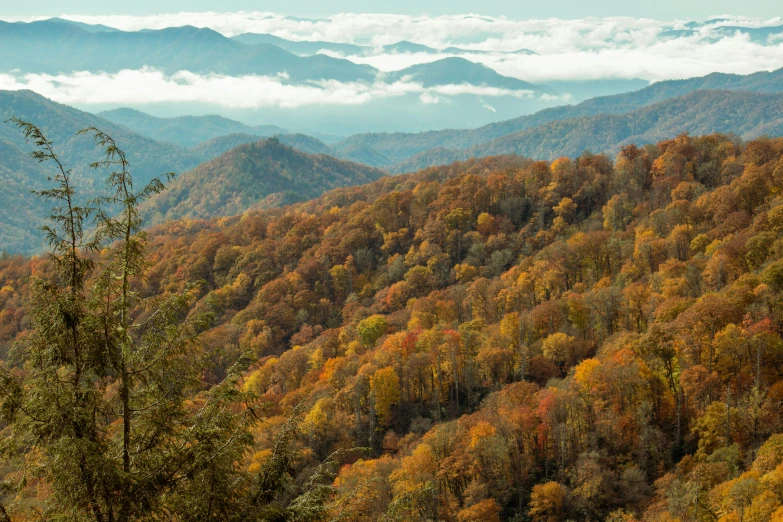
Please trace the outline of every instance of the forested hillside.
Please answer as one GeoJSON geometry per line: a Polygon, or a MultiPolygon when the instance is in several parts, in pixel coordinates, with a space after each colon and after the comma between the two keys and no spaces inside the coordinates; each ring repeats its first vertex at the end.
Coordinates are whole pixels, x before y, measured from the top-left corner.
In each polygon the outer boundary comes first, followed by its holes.
{"type": "Polygon", "coordinates": [[[584,151],[615,152],[628,143],[647,144],[684,132],[703,134],[716,132],[735,133],[746,139],[762,136],[783,136],[783,95],[740,91],[705,90],[697,91],[650,105],[624,114],[603,114],[556,121],[500,137],[485,143],[461,150],[435,149],[423,153],[389,168],[390,172],[410,172],[431,166],[474,157],[483,157],[501,154],[515,154],[541,159],[554,159],[560,156],[576,157],[584,151]]]}
{"type": "MultiPolygon", "coordinates": [[[[144,279],[131,278],[135,299],[188,294],[191,309],[211,318],[197,324],[197,351],[213,362],[202,381],[221,384],[219,396],[194,391],[193,409],[219,403],[228,386],[261,402],[233,402],[231,412],[248,412],[247,449],[228,456],[259,483],[240,476],[232,490],[226,459],[203,465],[182,480],[194,497],[181,505],[180,488],[162,500],[170,513],[213,514],[212,491],[222,492],[214,519],[234,520],[224,506],[241,506],[243,516],[253,520],[450,521],[461,522],[589,520],[633,521],[776,520],[783,518],[783,244],[783,139],[765,139],[749,142],[719,134],[696,138],[685,135],[645,147],[624,146],[614,158],[589,154],[547,162],[506,156],[474,160],[333,191],[309,202],[222,219],[169,221],[149,231],[149,264],[144,279]],[[283,496],[264,488],[268,476],[286,477],[283,496]],[[261,484],[263,493],[244,503],[245,484],[261,484]],[[239,381],[232,380],[236,360],[251,361],[239,381]],[[320,472],[323,461],[341,464],[335,476],[320,472]],[[305,500],[290,501],[305,491],[318,491],[305,500]]],[[[41,258],[0,260],[0,325],[7,367],[13,367],[19,354],[8,351],[14,339],[35,343],[42,323],[28,320],[29,274],[51,278],[52,265],[41,258]]],[[[51,490],[45,481],[20,481],[22,460],[41,458],[32,453],[8,460],[4,472],[18,492],[6,495],[4,505],[17,518],[46,507],[51,490]]],[[[234,424],[216,412],[202,417],[224,436],[234,424]]],[[[203,448],[210,432],[194,419],[195,448],[203,448]]],[[[15,408],[15,395],[3,392],[3,412],[15,408]]],[[[96,252],[91,258],[102,267],[113,254],[96,252]]],[[[272,141],[257,146],[289,151],[272,141]]],[[[99,387],[115,401],[116,388],[99,387]]]]}
{"type": "Polygon", "coordinates": [[[0,180],[4,188],[0,201],[0,251],[30,253],[39,251],[43,245],[42,237],[36,230],[42,225],[49,210],[47,206],[30,195],[29,191],[43,188],[47,176],[53,175],[52,165],[40,164],[26,156],[31,149],[21,133],[5,121],[15,116],[37,121],[58,149],[62,160],[73,171],[74,177],[79,183],[84,200],[97,196],[104,188],[103,174],[88,167],[96,158],[91,140],[83,136],[75,136],[78,130],[92,126],[100,127],[124,144],[138,182],[145,183],[155,175],[165,172],[181,172],[191,169],[206,159],[211,159],[171,143],[159,142],[132,132],[127,129],[96,116],[50,100],[30,91],[0,91],[0,180]]]}
{"type": "MultiPolygon", "coordinates": [[[[0,181],[5,189],[0,196],[0,251],[11,253],[33,253],[41,251],[44,240],[38,229],[45,221],[50,207],[29,193],[45,186],[46,178],[54,174],[51,165],[41,164],[26,156],[33,146],[11,125],[3,122],[14,116],[37,121],[54,145],[66,168],[73,169],[74,180],[80,185],[81,204],[104,191],[104,172],[89,167],[96,158],[93,143],[88,137],[75,135],[78,130],[93,126],[99,127],[124,145],[130,167],[138,183],[147,183],[153,176],[166,172],[186,172],[241,145],[260,141],[257,134],[232,134],[215,138],[190,148],[166,141],[159,141],[130,130],[123,124],[113,123],[103,118],[50,100],[30,91],[0,91],[0,181]]],[[[128,123],[146,133],[166,138],[170,132],[179,132],[183,125],[192,127],[190,137],[179,141],[191,142],[195,139],[243,126],[233,121],[215,117],[172,119],[154,118],[142,113],[122,111],[112,117],[128,123]],[[129,117],[140,121],[127,122],[129,117]]],[[[283,198],[276,197],[264,204],[299,201],[319,195],[326,190],[340,186],[363,183],[378,178],[381,174],[373,168],[352,166],[356,172],[374,172],[370,177],[355,176],[355,172],[333,177],[334,172],[314,173],[310,170],[289,170],[284,175],[297,181],[274,187],[276,193],[308,187],[299,196],[283,198]]],[[[318,154],[332,151],[318,139],[298,134],[284,134],[278,140],[304,151],[318,154]]],[[[273,186],[254,184],[240,200],[254,202],[269,195],[263,188],[273,186]]],[[[250,128],[252,132],[260,134],[264,129],[250,128]]]]}
{"type": "Polygon", "coordinates": [[[48,137],[56,143],[63,161],[72,166],[81,184],[87,184],[87,188],[102,188],[103,180],[98,181],[99,175],[91,171],[89,167],[95,156],[93,144],[90,140],[75,134],[78,130],[92,126],[98,126],[115,136],[117,140],[125,143],[129,161],[133,164],[136,177],[144,183],[160,172],[171,171],[180,172],[194,167],[202,160],[186,149],[171,143],[159,142],[135,133],[121,126],[89,113],[50,100],[31,91],[0,91],[0,139],[24,152],[31,150],[30,144],[25,143],[24,137],[13,126],[6,123],[9,118],[18,117],[37,120],[42,128],[48,133],[48,137]]]}
{"type": "Polygon", "coordinates": [[[307,154],[285,145],[276,137],[238,146],[223,155],[184,174],[165,192],[152,199],[144,209],[144,213],[152,223],[185,217],[202,219],[211,217],[235,215],[254,208],[269,208],[313,198],[332,188],[364,184],[379,178],[386,173],[378,169],[344,161],[321,154],[307,154]]]}

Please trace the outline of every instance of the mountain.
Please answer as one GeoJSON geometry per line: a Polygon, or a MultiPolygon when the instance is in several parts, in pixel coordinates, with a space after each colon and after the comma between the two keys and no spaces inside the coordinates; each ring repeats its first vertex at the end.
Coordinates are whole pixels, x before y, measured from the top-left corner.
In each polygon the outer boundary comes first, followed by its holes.
{"type": "MultiPolygon", "coordinates": [[[[386,45],[381,48],[383,53],[397,54],[412,53],[418,53],[433,54],[438,52],[438,50],[428,46],[408,41],[400,41],[393,44],[386,45]]],[[[454,51],[458,50],[457,48],[453,48],[454,51]]]]}
{"type": "Polygon", "coordinates": [[[371,48],[366,46],[320,41],[292,41],[269,34],[248,33],[245,33],[232,37],[232,40],[248,45],[254,45],[263,44],[274,45],[292,53],[299,55],[314,55],[321,51],[328,51],[350,55],[355,55],[367,53],[371,48]]]}
{"type": "Polygon", "coordinates": [[[0,250],[11,253],[35,251],[43,246],[42,237],[36,229],[44,223],[43,217],[47,215],[49,208],[45,202],[29,193],[33,190],[40,190],[47,187],[47,177],[52,173],[37,163],[30,160],[29,156],[16,147],[0,139],[0,182],[2,186],[0,193],[0,250]]]}
{"type": "Polygon", "coordinates": [[[712,23],[717,23],[714,21],[709,21],[704,23],[689,23],[687,29],[672,29],[660,32],[659,37],[665,40],[676,38],[691,38],[696,37],[702,39],[713,41],[723,37],[730,37],[738,34],[745,36],[752,42],[763,45],[778,45],[783,37],[783,25],[760,27],[756,28],[739,26],[727,25],[708,27],[712,23]]]}
{"type": "MultiPolygon", "coordinates": [[[[376,179],[386,173],[373,168],[325,156],[337,152],[318,139],[300,134],[283,134],[270,141],[263,142],[258,134],[234,133],[211,139],[189,148],[173,143],[153,139],[132,131],[126,126],[52,101],[30,91],[0,91],[0,122],[15,116],[36,124],[54,144],[54,148],[67,167],[73,167],[73,174],[80,187],[80,202],[103,194],[105,171],[85,167],[101,157],[89,136],[75,136],[76,132],[87,127],[97,127],[113,137],[126,154],[136,181],[140,185],[165,172],[184,173],[223,154],[221,161],[185,176],[186,181],[203,172],[214,173],[218,178],[198,180],[218,193],[233,191],[237,207],[228,202],[202,205],[210,212],[235,212],[246,205],[269,206],[316,196],[329,188],[359,184],[376,179]]],[[[27,156],[31,148],[19,130],[9,124],[0,125],[0,181],[4,189],[0,197],[0,250],[13,253],[38,251],[42,245],[37,227],[43,224],[50,209],[28,193],[48,187],[46,178],[52,174],[52,165],[36,163],[27,156]]],[[[174,133],[178,127],[185,133],[189,123],[191,135],[226,132],[242,124],[218,117],[155,118],[139,112],[123,109],[106,115],[165,138],[164,131],[174,133]]],[[[194,190],[194,197],[208,197],[201,187],[194,190]]],[[[167,195],[180,194],[182,189],[172,189],[167,195]]],[[[246,127],[254,132],[260,128],[246,127]]]]}
{"type": "MultiPolygon", "coordinates": [[[[299,133],[294,134],[287,134],[275,136],[281,143],[298,150],[310,154],[325,154],[334,156],[335,152],[333,149],[317,138],[299,133]]],[[[346,160],[351,158],[342,158],[346,160]]]]}
{"type": "Polygon", "coordinates": [[[186,147],[192,147],[215,138],[240,133],[249,134],[260,137],[267,137],[275,135],[289,133],[285,129],[272,125],[248,126],[230,119],[215,115],[203,116],[184,116],[169,118],[155,117],[134,109],[126,108],[120,108],[98,113],[100,117],[124,126],[133,131],[156,140],[174,142],[186,147]]]}
{"type": "MultiPolygon", "coordinates": [[[[182,172],[191,169],[208,158],[172,143],[160,142],[138,134],[100,117],[54,102],[30,91],[0,91],[0,123],[14,116],[35,123],[54,144],[55,151],[67,167],[71,168],[80,188],[80,202],[103,193],[105,171],[86,168],[90,163],[102,159],[90,136],[75,136],[77,131],[90,127],[97,127],[112,136],[126,153],[133,173],[139,185],[145,183],[153,177],[168,172],[182,172]]],[[[3,189],[0,199],[0,249],[15,253],[36,251],[42,247],[41,237],[37,230],[48,214],[49,207],[30,195],[29,190],[40,190],[49,187],[46,178],[53,173],[51,164],[38,164],[27,156],[31,148],[20,131],[9,123],[0,124],[0,179],[3,189]]]]}
{"type": "Polygon", "coordinates": [[[148,66],[170,73],[184,70],[196,73],[215,73],[235,75],[275,75],[286,72],[290,81],[301,81],[325,79],[343,81],[371,81],[377,72],[371,67],[322,55],[301,57],[270,44],[248,45],[232,40],[210,29],[187,26],[148,31],[130,32],[119,31],[91,32],[73,24],[49,21],[39,21],[24,24],[0,22],[0,70],[20,69],[25,72],[42,73],[69,73],[73,71],[96,71],[115,72],[125,69],[138,69],[148,66]]]}
{"type": "MultiPolygon", "coordinates": [[[[97,159],[97,151],[92,140],[86,136],[75,136],[76,132],[87,127],[97,127],[112,136],[126,152],[136,178],[142,184],[155,176],[168,171],[180,172],[195,167],[202,159],[184,148],[172,143],[160,142],[133,132],[122,126],[102,118],[50,100],[31,91],[0,91],[0,122],[15,116],[37,124],[54,144],[56,150],[67,165],[74,166],[74,173],[85,180],[92,190],[99,188],[92,183],[101,176],[83,166],[97,159]]],[[[31,150],[18,130],[10,124],[2,124],[0,128],[0,139],[25,152],[31,150]]]]}
{"type": "MultiPolygon", "coordinates": [[[[483,54],[483,51],[474,50],[451,46],[441,49],[433,48],[425,45],[403,40],[395,43],[378,47],[367,45],[360,45],[321,41],[292,41],[270,34],[244,33],[230,38],[246,45],[269,44],[274,45],[295,54],[303,56],[311,56],[323,51],[338,53],[347,56],[365,56],[377,54],[411,54],[415,53],[432,54],[445,54],[458,55],[483,54]]],[[[537,54],[529,49],[520,49],[515,51],[507,52],[500,54],[537,54]]]]}
{"type": "Polygon", "coordinates": [[[200,156],[207,158],[215,158],[241,145],[249,143],[255,143],[261,139],[258,135],[239,133],[233,133],[208,140],[189,149],[200,156]]]}
{"type": "Polygon", "coordinates": [[[72,25],[88,32],[94,33],[105,32],[115,32],[119,31],[118,29],[104,25],[100,24],[88,24],[76,21],[59,18],[56,17],[45,20],[48,22],[68,24],[72,25]]]}
{"type": "Polygon", "coordinates": [[[451,57],[427,63],[415,65],[401,70],[385,74],[386,78],[392,81],[410,80],[420,83],[425,87],[430,87],[442,85],[453,85],[468,84],[476,86],[486,86],[517,91],[546,92],[543,88],[518,79],[504,76],[483,64],[475,63],[459,57],[451,57]]]}
{"type": "Polygon", "coordinates": [[[410,172],[435,164],[443,164],[472,157],[482,157],[500,154],[513,154],[540,159],[554,159],[560,156],[575,157],[584,151],[616,153],[623,145],[630,143],[640,144],[651,143],[681,134],[735,133],[748,140],[762,135],[783,136],[783,95],[751,92],[707,90],[694,92],[623,114],[605,114],[560,120],[500,137],[483,144],[460,150],[438,148],[420,154],[391,168],[391,172],[410,172]]]}
{"type": "Polygon", "coordinates": [[[301,152],[283,144],[276,137],[265,140],[241,145],[213,160],[203,164],[179,177],[167,191],[151,200],[144,210],[145,216],[155,223],[170,219],[185,218],[203,219],[216,216],[234,215],[252,208],[268,208],[313,198],[330,189],[367,183],[386,175],[382,170],[341,160],[322,154],[314,155],[301,152]]]}
{"type": "MultiPolygon", "coordinates": [[[[18,69],[24,72],[56,74],[77,71],[94,71],[117,72],[123,69],[138,69],[148,66],[170,73],[181,71],[235,75],[285,75],[285,81],[292,83],[316,80],[335,80],[343,82],[373,82],[380,72],[372,67],[316,53],[323,42],[291,42],[269,35],[246,34],[230,39],[210,29],[187,26],[136,32],[98,30],[66,21],[53,19],[28,23],[0,23],[0,70],[18,69]]],[[[503,76],[482,65],[459,58],[450,58],[427,64],[423,64],[389,74],[393,79],[409,75],[426,86],[465,83],[515,89],[541,90],[525,82],[503,76]]],[[[409,51],[426,47],[409,42],[398,42],[388,52],[409,51]]],[[[345,52],[353,49],[332,43],[330,49],[345,52]]]]}
{"type": "Polygon", "coordinates": [[[383,167],[409,159],[425,151],[436,149],[466,149],[509,134],[560,120],[600,114],[618,114],[628,112],[661,101],[702,89],[715,89],[766,92],[783,92],[783,68],[770,72],[760,72],[748,75],[740,75],[716,73],[705,76],[682,80],[662,81],[636,91],[590,99],[579,104],[547,108],[536,113],[486,125],[475,129],[461,130],[456,129],[413,133],[368,133],[353,135],[333,146],[339,154],[344,150],[359,147],[374,150],[378,158],[385,158],[389,163],[374,163],[375,166],[383,167]]]}
{"type": "Polygon", "coordinates": [[[607,79],[565,80],[547,81],[546,86],[550,88],[553,93],[569,97],[568,100],[575,104],[593,98],[618,94],[636,91],[644,88],[650,85],[649,81],[637,78],[630,79],[614,78],[607,79]]]}

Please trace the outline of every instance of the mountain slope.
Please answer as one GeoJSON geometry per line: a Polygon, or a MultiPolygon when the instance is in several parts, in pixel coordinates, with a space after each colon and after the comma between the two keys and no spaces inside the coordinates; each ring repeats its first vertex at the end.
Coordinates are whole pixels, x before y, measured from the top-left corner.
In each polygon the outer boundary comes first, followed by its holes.
{"type": "Polygon", "coordinates": [[[193,147],[207,141],[223,136],[239,133],[249,134],[261,137],[268,137],[277,134],[289,133],[286,129],[271,125],[256,126],[252,127],[218,115],[196,116],[184,116],[169,118],[163,118],[152,116],[138,110],[127,108],[119,108],[113,110],[101,112],[98,116],[126,127],[133,131],[156,140],[175,142],[186,147],[193,147]]]}
{"type": "Polygon", "coordinates": [[[531,128],[554,121],[606,113],[617,114],[634,110],[647,105],[702,89],[740,90],[762,92],[783,92],[783,68],[772,72],[760,72],[748,75],[739,75],[715,73],[706,76],[683,80],[662,81],[633,92],[594,98],[573,106],[569,105],[545,109],[533,114],[486,125],[477,129],[465,130],[446,130],[415,133],[369,133],[353,135],[334,146],[338,151],[359,146],[373,149],[380,157],[387,158],[390,163],[375,163],[381,167],[405,160],[425,151],[438,148],[461,149],[484,143],[501,136],[531,128]]]}
{"type": "Polygon", "coordinates": [[[223,155],[184,174],[165,192],[152,200],[145,208],[144,213],[153,222],[179,218],[204,218],[237,214],[251,208],[267,208],[316,197],[325,191],[333,188],[363,184],[377,179],[387,174],[380,170],[344,161],[325,155],[314,155],[303,153],[285,145],[275,138],[239,146],[223,155]]]}
{"type": "Polygon", "coordinates": [[[521,80],[501,75],[492,69],[482,64],[471,62],[463,58],[453,57],[422,64],[418,64],[386,75],[392,81],[399,81],[407,78],[420,83],[425,87],[431,87],[441,85],[454,85],[467,84],[477,86],[486,86],[512,90],[520,90],[541,91],[542,88],[521,80]]]}
{"type": "Polygon", "coordinates": [[[274,45],[292,53],[299,55],[312,55],[316,54],[320,51],[324,50],[346,54],[362,54],[372,48],[357,45],[320,41],[292,41],[269,34],[249,33],[244,33],[230,38],[233,40],[248,45],[269,44],[274,45]]]}
{"type": "Polygon", "coordinates": [[[744,138],[752,138],[764,135],[783,136],[783,94],[773,94],[737,91],[708,90],[694,92],[623,114],[605,114],[560,120],[500,137],[483,144],[460,150],[437,148],[414,157],[391,168],[392,172],[409,172],[434,164],[441,164],[471,157],[482,157],[500,154],[515,154],[540,159],[552,159],[562,156],[574,157],[587,150],[597,153],[605,151],[614,152],[627,143],[645,144],[672,137],[684,132],[695,134],[724,133],[735,133],[744,138]]]}
{"type": "Polygon", "coordinates": [[[150,31],[128,32],[121,31],[89,32],[73,24],[49,21],[40,21],[23,24],[0,23],[0,64],[3,70],[19,69],[25,72],[44,73],[68,73],[74,71],[95,71],[116,72],[123,69],[137,69],[148,66],[170,73],[183,70],[200,73],[276,75],[285,72],[292,81],[327,79],[343,81],[368,81],[374,78],[375,70],[371,67],[321,55],[306,57],[300,57],[273,45],[266,44],[250,46],[232,40],[212,30],[187,26],[150,31]]]}
{"type": "Polygon", "coordinates": [[[40,248],[44,242],[37,229],[42,225],[49,209],[44,201],[29,194],[33,190],[40,190],[45,187],[49,171],[29,158],[26,154],[16,147],[0,139],[0,181],[2,185],[0,192],[0,250],[11,253],[32,251],[40,248]]]}
{"type": "MultiPolygon", "coordinates": [[[[170,143],[162,143],[130,131],[126,128],[94,115],[50,100],[30,91],[0,91],[0,122],[15,116],[34,123],[40,127],[50,140],[54,141],[55,148],[67,165],[74,165],[74,174],[89,181],[90,190],[103,187],[90,184],[101,175],[84,167],[98,158],[93,141],[88,136],[75,136],[76,132],[87,127],[95,126],[112,136],[126,152],[135,177],[141,184],[155,176],[168,171],[180,172],[194,167],[203,160],[184,148],[170,143]]],[[[23,151],[29,151],[30,147],[24,141],[23,135],[11,124],[2,124],[0,128],[0,139],[15,146],[23,151]]]]}

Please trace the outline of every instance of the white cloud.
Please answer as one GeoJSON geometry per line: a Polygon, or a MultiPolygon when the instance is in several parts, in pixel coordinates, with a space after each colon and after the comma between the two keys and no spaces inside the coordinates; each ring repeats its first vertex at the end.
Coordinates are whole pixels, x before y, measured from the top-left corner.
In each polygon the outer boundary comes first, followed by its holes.
{"type": "Polygon", "coordinates": [[[246,11],[229,13],[207,12],[189,12],[144,16],[87,16],[64,13],[62,17],[87,23],[99,23],[127,30],[154,29],[186,25],[211,28],[227,36],[248,32],[268,33],[293,40],[320,40],[373,46],[374,51],[346,58],[358,63],[368,64],[386,72],[455,55],[453,53],[383,53],[380,46],[406,39],[438,49],[454,46],[475,51],[465,58],[488,65],[502,74],[534,82],[553,80],[615,78],[642,78],[650,81],[691,77],[716,72],[744,74],[783,67],[783,38],[772,38],[766,46],[753,43],[743,34],[721,35],[714,30],[726,26],[762,27],[783,24],[782,18],[764,19],[721,15],[719,22],[699,25],[696,35],[663,39],[660,34],[666,30],[687,28],[685,20],[660,20],[619,17],[572,19],[516,20],[504,17],[487,17],[469,14],[441,16],[341,13],[324,20],[292,19],[272,12],[246,11]],[[539,55],[508,54],[519,49],[531,49],[539,55]]]}
{"type": "Polygon", "coordinates": [[[333,80],[294,85],[281,82],[279,77],[257,76],[234,77],[222,75],[201,75],[183,71],[169,76],[157,70],[146,68],[139,70],[123,70],[116,74],[81,72],[65,75],[29,74],[0,74],[0,90],[12,90],[29,89],[61,103],[83,105],[124,105],[160,103],[194,102],[211,104],[228,108],[253,108],[270,107],[293,108],[316,105],[361,105],[376,99],[402,96],[410,94],[418,95],[422,103],[437,103],[443,97],[469,94],[487,97],[510,97],[527,98],[535,95],[530,91],[518,91],[465,84],[440,86],[425,88],[419,83],[408,81],[385,83],[338,82],[333,80]]]}

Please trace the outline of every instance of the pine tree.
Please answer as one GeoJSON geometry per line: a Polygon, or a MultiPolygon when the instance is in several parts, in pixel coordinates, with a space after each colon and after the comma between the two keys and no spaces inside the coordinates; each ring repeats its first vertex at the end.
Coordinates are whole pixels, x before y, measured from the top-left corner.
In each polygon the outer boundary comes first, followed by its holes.
{"type": "MultiPolygon", "coordinates": [[[[296,485],[294,440],[297,436],[301,408],[297,410],[277,437],[272,455],[256,475],[243,466],[253,442],[251,427],[257,420],[257,399],[237,385],[248,359],[242,359],[230,369],[224,381],[210,388],[200,379],[209,355],[197,351],[197,336],[212,321],[211,315],[191,309],[196,283],[177,294],[147,299],[140,290],[145,271],[147,239],[138,210],[141,202],[162,191],[172,175],[154,179],[141,190],[135,191],[126,156],[110,136],[93,127],[77,133],[91,135],[105,156],[90,167],[113,170],[106,180],[110,195],[79,206],[71,175],[39,128],[28,122],[12,120],[37,148],[31,155],[37,161],[55,163],[54,187],[37,194],[55,203],[49,225],[44,227],[57,275],[55,281],[35,277],[28,314],[31,334],[18,348],[25,367],[21,372],[0,368],[0,419],[11,427],[11,436],[1,441],[5,456],[12,458],[22,453],[40,457],[27,463],[24,476],[35,476],[51,487],[43,518],[70,521],[123,522],[144,520],[225,521],[322,520],[326,513],[335,462],[331,456],[304,483],[304,493],[296,485]]],[[[0,505],[0,520],[10,520],[5,506],[0,505]]]]}

